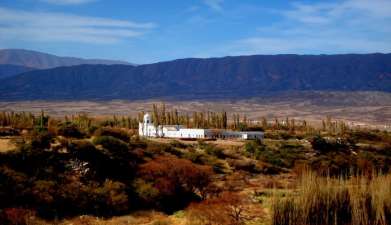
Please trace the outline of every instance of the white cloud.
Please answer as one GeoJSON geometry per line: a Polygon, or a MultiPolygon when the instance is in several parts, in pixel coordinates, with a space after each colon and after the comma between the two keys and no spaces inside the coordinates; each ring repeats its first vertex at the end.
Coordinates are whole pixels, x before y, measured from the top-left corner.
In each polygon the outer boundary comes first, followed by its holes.
{"type": "Polygon", "coordinates": [[[70,14],[43,12],[31,12],[0,7],[0,27],[1,39],[17,39],[35,41],[62,41],[106,43],[112,43],[140,36],[156,26],[152,23],[141,23],[125,20],[121,20],[105,18],[81,16],[70,14]]]}
{"type": "Polygon", "coordinates": [[[281,14],[286,17],[303,23],[320,24],[325,24],[330,22],[330,17],[327,12],[329,11],[330,7],[331,7],[335,6],[332,4],[328,4],[322,3],[314,5],[298,3],[298,2],[293,4],[294,8],[292,10],[282,11],[281,14]]]}
{"type": "Polygon", "coordinates": [[[189,7],[184,10],[184,13],[189,13],[198,11],[200,8],[200,7],[196,5],[193,5],[189,7]]]}
{"type": "Polygon", "coordinates": [[[374,17],[391,18],[391,1],[387,0],[349,0],[340,6],[342,9],[342,13],[346,10],[354,10],[358,11],[359,10],[369,16],[374,17]]]}
{"type": "Polygon", "coordinates": [[[256,28],[254,34],[239,40],[234,40],[228,43],[222,44],[203,55],[205,56],[218,55],[281,54],[289,53],[308,54],[362,53],[377,52],[391,52],[391,1],[387,0],[346,0],[332,3],[308,3],[296,2],[291,5],[292,8],[288,10],[271,10],[272,13],[280,16],[278,22],[256,28]]]}
{"type": "Polygon", "coordinates": [[[391,51],[391,47],[388,42],[363,39],[353,39],[348,37],[336,38],[330,38],[325,42],[325,38],[307,37],[302,37],[292,38],[288,40],[285,38],[268,38],[256,37],[240,40],[231,46],[232,51],[241,54],[283,54],[290,53],[305,54],[308,52],[316,52],[313,54],[325,54],[348,53],[358,53],[375,52],[380,49],[391,51]]]}
{"type": "Polygon", "coordinates": [[[84,4],[96,1],[97,0],[41,0],[39,1],[46,2],[51,4],[66,5],[75,5],[84,4]]]}
{"type": "Polygon", "coordinates": [[[223,9],[222,5],[224,1],[225,0],[203,0],[204,4],[205,4],[212,9],[218,11],[222,11],[223,9]]]}
{"type": "Polygon", "coordinates": [[[306,23],[322,23],[324,24],[334,22],[341,19],[359,19],[359,17],[363,17],[366,19],[378,19],[391,18],[391,1],[387,0],[346,0],[342,2],[332,3],[319,3],[313,4],[297,2],[293,3],[293,9],[281,12],[281,14],[288,18],[293,19],[299,22],[306,23]]]}

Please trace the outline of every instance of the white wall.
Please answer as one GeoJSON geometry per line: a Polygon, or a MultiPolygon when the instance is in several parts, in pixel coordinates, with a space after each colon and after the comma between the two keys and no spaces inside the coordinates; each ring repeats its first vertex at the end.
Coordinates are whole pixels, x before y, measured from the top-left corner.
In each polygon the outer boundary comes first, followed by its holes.
{"type": "Polygon", "coordinates": [[[225,138],[229,139],[231,138],[236,139],[234,138],[247,139],[258,139],[263,140],[263,132],[248,132],[244,131],[244,132],[233,131],[223,130],[201,129],[196,129],[180,128],[184,126],[173,127],[173,126],[168,127],[160,126],[156,129],[156,127],[152,124],[139,123],[139,136],[158,137],[185,138],[225,138]]]}

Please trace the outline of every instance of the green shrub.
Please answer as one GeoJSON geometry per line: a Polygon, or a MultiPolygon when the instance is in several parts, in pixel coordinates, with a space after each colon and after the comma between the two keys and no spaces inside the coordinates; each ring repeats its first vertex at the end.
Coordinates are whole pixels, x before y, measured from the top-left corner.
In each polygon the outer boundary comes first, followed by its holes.
{"type": "Polygon", "coordinates": [[[193,151],[189,151],[184,154],[183,157],[184,158],[189,160],[193,162],[194,163],[204,165],[210,165],[211,160],[212,161],[216,161],[213,159],[217,159],[215,157],[201,152],[198,152],[194,150],[193,151]]]}
{"type": "Polygon", "coordinates": [[[103,185],[99,187],[94,190],[94,194],[96,198],[98,201],[98,207],[100,202],[101,206],[101,210],[106,210],[110,212],[110,214],[116,214],[127,211],[128,209],[128,196],[125,191],[126,185],[118,181],[106,180],[103,185]]]}
{"type": "Polygon", "coordinates": [[[256,159],[273,165],[274,166],[285,168],[292,168],[296,161],[306,159],[304,152],[305,149],[302,145],[285,141],[281,142],[283,143],[278,143],[277,146],[272,147],[261,143],[257,145],[250,142],[247,147],[249,154],[252,153],[251,155],[256,159]]]}
{"type": "Polygon", "coordinates": [[[266,149],[263,151],[258,151],[257,154],[257,159],[258,159],[265,162],[269,163],[273,165],[281,167],[285,167],[286,166],[284,162],[281,158],[279,152],[272,150],[266,149]]]}
{"type": "Polygon", "coordinates": [[[274,139],[278,140],[281,139],[287,140],[295,137],[290,133],[286,131],[268,131],[266,132],[265,133],[265,138],[274,139]]]}
{"type": "Polygon", "coordinates": [[[241,170],[246,171],[252,173],[256,173],[258,172],[256,168],[256,163],[254,161],[250,160],[228,160],[229,165],[235,169],[236,170],[241,170]]]}
{"type": "Polygon", "coordinates": [[[100,129],[99,128],[99,127],[95,125],[90,125],[92,126],[88,127],[88,134],[89,136],[93,136],[95,134],[96,130],[100,129]]]}
{"type": "Polygon", "coordinates": [[[258,154],[257,152],[261,151],[266,147],[258,140],[249,140],[251,141],[246,141],[246,144],[244,145],[244,149],[246,153],[253,157],[258,154]]]}
{"type": "Polygon", "coordinates": [[[352,131],[347,135],[351,138],[359,142],[367,141],[374,142],[379,142],[383,141],[389,137],[387,134],[380,133],[380,132],[365,130],[356,130],[352,131]]]}
{"type": "Polygon", "coordinates": [[[73,140],[69,142],[67,147],[70,152],[74,152],[89,151],[95,149],[95,147],[90,141],[86,140],[73,140]]]}
{"type": "MultiPolygon", "coordinates": [[[[86,161],[92,163],[100,161],[104,158],[103,153],[97,149],[95,147],[91,142],[84,140],[80,140],[76,141],[72,141],[68,144],[67,148],[68,150],[72,155],[74,157],[79,160],[84,161],[86,161]]],[[[101,165],[101,164],[102,163],[98,164],[101,165]]]]}
{"type": "Polygon", "coordinates": [[[163,143],[154,142],[150,141],[148,141],[146,146],[145,147],[144,153],[149,156],[153,157],[155,155],[160,155],[165,153],[166,152],[170,152],[172,148],[171,145],[163,143]]]}
{"type": "Polygon", "coordinates": [[[205,146],[204,151],[208,154],[214,156],[218,158],[223,159],[225,158],[224,150],[223,149],[213,145],[209,144],[205,146]]]}
{"type": "Polygon", "coordinates": [[[287,140],[294,137],[293,135],[288,132],[284,131],[281,131],[280,133],[280,137],[285,140],[287,140]]]}
{"type": "Polygon", "coordinates": [[[204,142],[206,141],[200,140],[199,139],[198,144],[199,148],[203,150],[208,154],[222,159],[225,158],[224,149],[220,148],[215,145],[204,142]]]}
{"type": "Polygon", "coordinates": [[[58,129],[58,135],[71,138],[81,138],[85,137],[85,133],[80,130],[76,124],[69,122],[65,122],[61,124],[58,129]]]}
{"type": "Polygon", "coordinates": [[[100,145],[105,149],[112,153],[116,153],[127,152],[129,151],[129,147],[128,144],[121,140],[111,136],[99,136],[95,138],[94,137],[93,143],[96,145],[100,145]]]}
{"type": "Polygon", "coordinates": [[[109,136],[114,137],[121,140],[125,142],[129,142],[130,138],[128,134],[128,133],[123,130],[118,128],[104,127],[102,128],[100,128],[95,131],[95,136],[109,136]]]}
{"type": "Polygon", "coordinates": [[[173,147],[180,148],[184,149],[188,147],[189,146],[184,143],[176,140],[174,140],[170,142],[170,145],[173,147]]]}
{"type": "Polygon", "coordinates": [[[48,149],[50,146],[50,144],[54,138],[52,134],[45,130],[41,130],[43,131],[33,131],[31,138],[31,147],[34,149],[48,149]]]}
{"type": "Polygon", "coordinates": [[[182,157],[184,154],[180,149],[173,147],[169,148],[166,148],[165,151],[180,158],[182,158],[182,157]]]}
{"type": "Polygon", "coordinates": [[[318,151],[321,153],[326,153],[334,151],[348,151],[353,149],[356,147],[354,141],[352,141],[352,139],[339,138],[333,139],[326,139],[318,135],[311,140],[311,144],[313,149],[318,151]]]}
{"type": "Polygon", "coordinates": [[[141,198],[143,202],[147,205],[150,205],[155,202],[154,201],[158,200],[159,192],[159,190],[158,189],[154,187],[152,182],[146,182],[145,180],[141,179],[136,179],[133,183],[133,187],[135,191],[139,198],[141,198]]]}
{"type": "Polygon", "coordinates": [[[337,176],[342,176],[347,177],[354,173],[356,166],[357,157],[354,155],[342,152],[331,152],[326,154],[323,154],[310,161],[311,167],[312,169],[320,174],[324,175],[337,176]]]}

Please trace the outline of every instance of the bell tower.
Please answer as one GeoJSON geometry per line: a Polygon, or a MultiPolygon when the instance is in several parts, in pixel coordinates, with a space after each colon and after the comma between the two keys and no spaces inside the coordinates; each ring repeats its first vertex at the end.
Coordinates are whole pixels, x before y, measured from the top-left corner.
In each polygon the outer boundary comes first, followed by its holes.
{"type": "Polygon", "coordinates": [[[151,124],[152,123],[151,118],[149,114],[150,113],[146,113],[144,116],[143,120],[144,119],[143,123],[144,121],[144,124],[151,124]]]}
{"type": "Polygon", "coordinates": [[[149,133],[151,132],[150,130],[150,126],[152,123],[151,116],[147,113],[146,113],[143,118],[143,134],[144,136],[148,136],[152,135],[149,133]]]}

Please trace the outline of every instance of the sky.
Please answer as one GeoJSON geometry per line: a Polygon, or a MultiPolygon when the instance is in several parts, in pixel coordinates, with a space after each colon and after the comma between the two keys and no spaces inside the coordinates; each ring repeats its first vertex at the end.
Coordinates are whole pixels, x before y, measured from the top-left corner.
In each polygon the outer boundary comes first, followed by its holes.
{"type": "Polygon", "coordinates": [[[19,48],[40,51],[62,56],[68,56],[124,60],[139,64],[193,57],[199,58],[262,54],[329,54],[391,52],[391,0],[232,0],[80,0],[0,0],[0,48],[19,48]]]}

